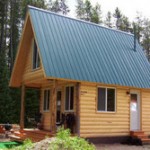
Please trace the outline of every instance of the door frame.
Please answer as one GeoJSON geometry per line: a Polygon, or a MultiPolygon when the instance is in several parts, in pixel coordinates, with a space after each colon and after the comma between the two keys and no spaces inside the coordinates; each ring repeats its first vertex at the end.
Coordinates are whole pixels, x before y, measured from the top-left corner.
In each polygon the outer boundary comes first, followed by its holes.
{"type": "Polygon", "coordinates": [[[133,131],[133,129],[131,129],[131,105],[130,107],[131,103],[131,94],[137,94],[137,100],[138,114],[138,129],[136,130],[140,130],[141,128],[141,94],[139,90],[130,90],[130,103],[129,107],[130,111],[130,131],[133,131]]]}

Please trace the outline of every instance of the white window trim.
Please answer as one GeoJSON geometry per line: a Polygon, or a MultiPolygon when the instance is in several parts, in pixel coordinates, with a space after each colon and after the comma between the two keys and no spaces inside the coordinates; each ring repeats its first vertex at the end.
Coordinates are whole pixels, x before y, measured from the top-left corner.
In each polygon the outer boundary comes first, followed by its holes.
{"type": "Polygon", "coordinates": [[[97,89],[97,106],[96,104],[97,108],[96,107],[97,112],[106,113],[116,113],[116,101],[117,103],[116,98],[116,91],[117,91],[115,87],[110,87],[98,86],[97,89]],[[114,89],[115,91],[115,102],[114,100],[115,103],[114,108],[115,106],[114,111],[107,111],[107,89],[114,89]],[[99,110],[98,109],[98,88],[105,88],[106,89],[105,98],[105,103],[106,101],[105,106],[105,111],[99,110]]]}
{"type": "MultiPolygon", "coordinates": [[[[65,112],[74,112],[74,103],[75,99],[74,96],[76,95],[73,95],[73,109],[66,110],[66,88],[69,87],[73,87],[74,89],[74,93],[72,94],[75,94],[75,86],[73,85],[66,85],[65,88],[65,103],[64,108],[65,112]]],[[[69,109],[70,107],[70,93],[69,95],[69,109]]]]}
{"type": "MultiPolygon", "coordinates": [[[[51,90],[49,89],[43,89],[43,112],[49,112],[50,110],[50,102],[51,94],[51,90]],[[44,95],[45,91],[50,91],[49,100],[49,109],[44,110],[44,95]]],[[[46,100],[46,102],[47,102],[47,101],[46,100]]],[[[46,103],[46,105],[47,105],[47,104],[46,103]]]]}

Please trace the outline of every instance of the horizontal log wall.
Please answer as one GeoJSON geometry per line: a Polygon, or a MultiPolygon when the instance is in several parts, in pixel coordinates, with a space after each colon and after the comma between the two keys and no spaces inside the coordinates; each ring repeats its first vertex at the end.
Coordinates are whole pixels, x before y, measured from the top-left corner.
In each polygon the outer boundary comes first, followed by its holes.
{"type": "MultiPolygon", "coordinates": [[[[27,57],[26,56],[26,60],[23,76],[23,81],[26,82],[30,81],[31,82],[37,81],[38,79],[42,79],[44,78],[44,74],[42,66],[42,63],[41,65],[38,69],[34,70],[32,68],[32,59],[33,51],[32,46],[33,48],[32,44],[34,43],[30,42],[30,49],[27,51],[29,51],[27,57]]],[[[31,41],[33,41],[33,34],[31,38],[30,36],[31,41]]]]}
{"type": "MultiPolygon", "coordinates": [[[[51,113],[52,107],[51,109],[52,103],[52,95],[53,81],[50,81],[46,80],[48,81],[43,84],[42,85],[41,93],[40,106],[40,111],[42,112],[43,116],[43,121],[44,129],[47,130],[51,130],[51,115],[52,111],[51,113]],[[50,89],[50,110],[48,112],[44,112],[43,109],[43,99],[44,89],[50,89]]],[[[57,90],[57,91],[61,91],[62,93],[61,101],[62,99],[61,106],[61,113],[68,113],[66,112],[65,111],[65,87],[68,85],[74,85],[74,83],[68,82],[58,81],[57,90]]],[[[74,94],[74,113],[76,113],[76,98],[75,100],[76,96],[75,98],[76,94],[76,91],[74,94]]]]}
{"type": "Polygon", "coordinates": [[[81,88],[80,105],[80,136],[85,137],[90,137],[109,136],[122,136],[129,135],[130,125],[129,121],[130,117],[129,115],[130,115],[129,105],[130,99],[129,95],[126,94],[126,89],[117,88],[116,91],[116,98],[117,96],[116,103],[116,112],[97,112],[97,87],[95,84],[94,86],[90,85],[85,85],[81,84],[81,88]]]}
{"type": "Polygon", "coordinates": [[[146,134],[150,135],[150,91],[143,91],[142,94],[142,116],[141,114],[142,118],[142,129],[146,134]]]}

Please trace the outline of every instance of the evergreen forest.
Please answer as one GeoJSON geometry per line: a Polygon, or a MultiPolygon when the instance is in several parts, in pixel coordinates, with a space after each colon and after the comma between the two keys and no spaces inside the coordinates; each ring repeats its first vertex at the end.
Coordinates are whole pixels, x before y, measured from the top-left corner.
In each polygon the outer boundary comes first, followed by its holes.
{"type": "MultiPolygon", "coordinates": [[[[27,10],[27,6],[29,5],[49,10],[59,14],[68,15],[70,11],[70,9],[67,3],[67,0],[0,0],[0,123],[19,123],[20,113],[20,102],[21,94],[19,88],[9,88],[9,82],[11,74],[15,60],[18,45],[21,35],[22,31],[27,10]]],[[[75,13],[75,18],[95,23],[106,27],[124,31],[126,32],[135,34],[136,38],[143,47],[143,50],[148,60],[150,61],[150,19],[143,16],[139,13],[135,17],[135,21],[129,21],[128,16],[125,16],[119,8],[116,8],[113,13],[108,11],[106,16],[101,15],[104,13],[101,10],[101,4],[97,3],[96,5],[92,5],[91,0],[76,0],[75,13]]],[[[39,90],[27,89],[26,92],[26,116],[34,114],[38,111],[39,104],[38,103],[40,92],[39,90]]]]}

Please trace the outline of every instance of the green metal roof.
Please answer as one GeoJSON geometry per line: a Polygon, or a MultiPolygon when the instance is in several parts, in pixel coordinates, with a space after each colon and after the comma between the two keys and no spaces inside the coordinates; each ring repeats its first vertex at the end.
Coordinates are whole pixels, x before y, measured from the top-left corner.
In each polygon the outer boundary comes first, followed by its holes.
{"type": "Polygon", "coordinates": [[[81,81],[96,82],[101,83],[118,85],[145,88],[150,88],[150,65],[146,58],[144,54],[141,46],[136,41],[136,52],[134,49],[134,35],[100,26],[96,24],[74,19],[47,11],[33,7],[29,7],[29,12],[31,17],[31,21],[35,32],[35,34],[40,51],[45,72],[47,77],[61,78],[81,81]]]}

